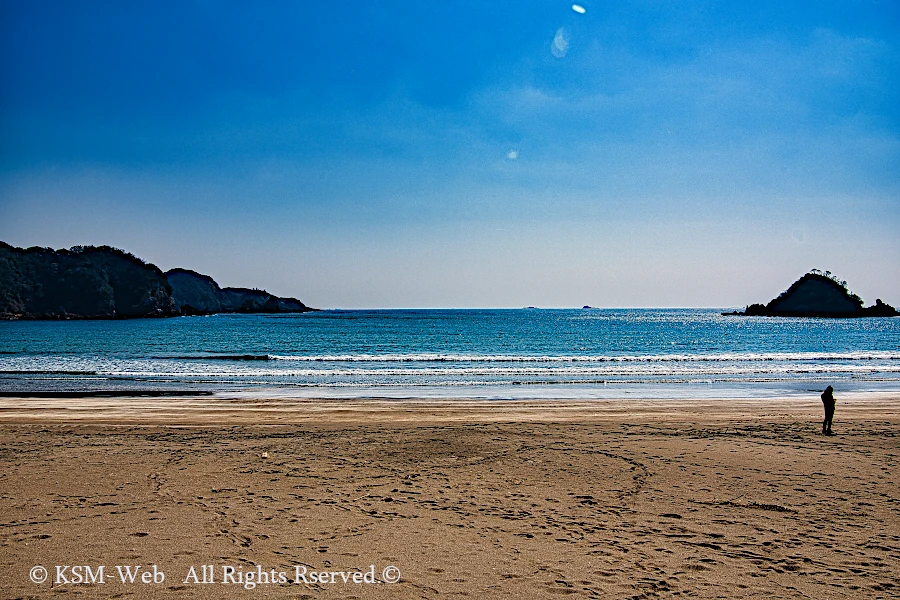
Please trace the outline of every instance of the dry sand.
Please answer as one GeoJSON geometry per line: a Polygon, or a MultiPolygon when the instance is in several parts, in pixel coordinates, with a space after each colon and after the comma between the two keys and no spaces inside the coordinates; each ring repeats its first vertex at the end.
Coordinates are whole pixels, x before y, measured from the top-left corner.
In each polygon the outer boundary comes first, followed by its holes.
{"type": "Polygon", "coordinates": [[[821,405],[818,400],[513,402],[248,400],[216,398],[0,399],[0,595],[6,598],[549,598],[557,596],[579,598],[900,598],[900,489],[897,485],[899,414],[896,394],[839,395],[834,437],[819,436],[821,405]],[[371,564],[379,581],[386,566],[395,565],[403,575],[399,583],[295,583],[295,565],[310,571],[367,571],[371,564]],[[103,565],[105,584],[55,584],[57,565],[103,565]],[[221,581],[224,567],[257,574],[257,565],[268,574],[284,572],[288,581],[249,588],[221,581]],[[128,565],[165,572],[165,582],[123,584],[115,567],[128,565]],[[183,583],[192,565],[201,578],[202,565],[213,565],[216,584],[183,583]],[[36,564],[50,569],[48,582],[33,584],[28,575],[36,564]]]}

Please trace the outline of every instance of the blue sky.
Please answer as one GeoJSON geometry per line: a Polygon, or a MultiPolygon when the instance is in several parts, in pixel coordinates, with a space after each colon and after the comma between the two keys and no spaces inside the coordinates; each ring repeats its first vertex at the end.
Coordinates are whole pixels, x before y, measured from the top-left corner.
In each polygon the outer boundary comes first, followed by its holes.
{"type": "Polygon", "coordinates": [[[900,304],[900,5],[895,2],[583,2],[583,15],[566,2],[227,3],[3,2],[0,10],[0,239],[19,246],[106,244],[122,247],[166,269],[182,265],[211,275],[224,285],[259,287],[321,307],[736,306],[771,299],[811,267],[835,272],[866,300],[900,304]]]}

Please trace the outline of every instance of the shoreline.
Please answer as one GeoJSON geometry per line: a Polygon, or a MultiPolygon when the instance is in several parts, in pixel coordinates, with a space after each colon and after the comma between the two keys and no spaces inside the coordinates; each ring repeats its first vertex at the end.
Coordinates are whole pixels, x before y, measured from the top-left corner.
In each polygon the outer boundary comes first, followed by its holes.
{"type": "Polygon", "coordinates": [[[147,390],[88,390],[66,391],[0,391],[0,398],[15,398],[22,399],[45,398],[84,398],[99,397],[120,398],[143,397],[164,397],[177,396],[181,397],[202,396],[210,396],[215,392],[204,390],[167,390],[149,389],[147,390]]]}
{"type": "MultiPolygon", "coordinates": [[[[472,422],[577,421],[629,417],[679,422],[697,420],[734,420],[743,417],[754,418],[760,414],[777,414],[793,418],[821,419],[822,405],[817,397],[790,396],[774,398],[699,398],[676,399],[632,398],[578,400],[563,399],[493,400],[457,398],[376,398],[350,399],[332,398],[250,397],[191,392],[184,394],[158,392],[154,393],[120,394],[92,393],[43,396],[0,396],[0,424],[23,423],[92,424],[214,426],[233,424],[348,424],[391,423],[472,422]]],[[[897,414],[900,397],[898,392],[846,392],[838,395],[837,416],[897,414]]]]}

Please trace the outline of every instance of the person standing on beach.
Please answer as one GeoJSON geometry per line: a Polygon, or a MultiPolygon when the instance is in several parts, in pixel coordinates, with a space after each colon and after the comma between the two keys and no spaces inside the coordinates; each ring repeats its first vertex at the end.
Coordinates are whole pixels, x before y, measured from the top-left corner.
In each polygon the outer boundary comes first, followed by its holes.
{"type": "Polygon", "coordinates": [[[821,395],[821,398],[824,406],[825,414],[825,418],[823,422],[822,435],[833,435],[831,428],[835,407],[835,399],[833,395],[833,387],[829,385],[821,395]]]}

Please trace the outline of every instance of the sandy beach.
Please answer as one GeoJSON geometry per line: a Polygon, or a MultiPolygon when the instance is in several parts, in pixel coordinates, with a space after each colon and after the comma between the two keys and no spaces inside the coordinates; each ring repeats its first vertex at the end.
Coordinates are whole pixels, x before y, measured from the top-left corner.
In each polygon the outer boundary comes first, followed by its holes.
{"type": "Polygon", "coordinates": [[[896,482],[900,453],[898,395],[874,394],[839,395],[834,437],[820,436],[822,406],[818,399],[531,401],[348,401],[198,397],[154,398],[0,398],[0,589],[7,598],[81,597],[86,598],[665,598],[900,598],[900,496],[896,482]]]}

